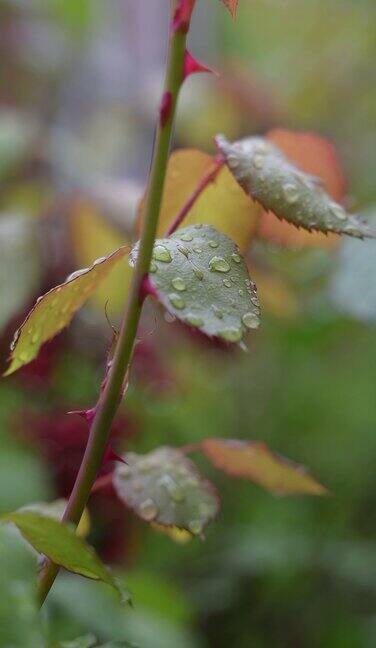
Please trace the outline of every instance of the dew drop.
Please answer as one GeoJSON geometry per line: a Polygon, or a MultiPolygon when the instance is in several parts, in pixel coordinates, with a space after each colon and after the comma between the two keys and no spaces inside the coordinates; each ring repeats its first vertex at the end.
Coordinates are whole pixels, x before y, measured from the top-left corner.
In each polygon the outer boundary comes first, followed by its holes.
{"type": "Polygon", "coordinates": [[[287,183],[282,186],[283,193],[286,200],[289,204],[293,204],[297,202],[299,198],[299,192],[298,188],[295,184],[289,183],[287,183]]]}
{"type": "Polygon", "coordinates": [[[139,509],[140,516],[146,521],[152,521],[157,515],[158,509],[154,501],[150,497],[140,504],[139,509]]]}
{"type": "Polygon", "coordinates": [[[263,156],[259,153],[257,154],[255,154],[252,160],[252,162],[255,167],[255,168],[259,170],[263,168],[264,164],[264,160],[263,156]]]}
{"type": "Polygon", "coordinates": [[[85,268],[76,271],[72,273],[66,278],[65,282],[67,283],[79,277],[84,274],[86,274],[89,270],[89,268],[85,268]]]}
{"type": "Polygon", "coordinates": [[[258,297],[251,297],[251,301],[253,305],[258,306],[259,306],[259,301],[258,297]]]}
{"type": "Polygon", "coordinates": [[[181,235],[180,239],[185,242],[191,242],[193,240],[193,236],[192,235],[188,233],[183,233],[185,234],[181,235]]]}
{"type": "Polygon", "coordinates": [[[194,273],[197,278],[201,281],[203,280],[204,274],[201,270],[197,269],[194,269],[194,273]]]}
{"type": "Polygon", "coordinates": [[[104,256],[98,258],[93,262],[93,266],[95,266],[105,261],[106,261],[106,257],[104,256]]]}
{"type": "Polygon", "coordinates": [[[334,203],[333,202],[330,206],[330,211],[334,217],[340,220],[346,220],[347,216],[346,212],[343,210],[341,206],[334,203]]]}
{"type": "Polygon", "coordinates": [[[185,291],[186,289],[186,285],[183,279],[179,277],[177,277],[172,280],[172,285],[175,289],[176,290],[181,291],[185,291]]]}
{"type": "Polygon", "coordinates": [[[200,535],[202,531],[203,527],[203,523],[199,520],[193,520],[189,522],[188,527],[192,534],[196,535],[200,535]]]}
{"type": "Polygon", "coordinates": [[[189,252],[188,248],[181,246],[179,246],[178,249],[182,254],[188,258],[189,252]]]}
{"type": "Polygon", "coordinates": [[[210,260],[209,265],[210,270],[213,271],[225,273],[229,271],[230,267],[229,263],[222,257],[216,256],[210,260]]]}
{"type": "Polygon", "coordinates": [[[202,253],[202,249],[203,248],[199,247],[196,246],[192,248],[195,253],[200,254],[202,253]]]}
{"type": "Polygon", "coordinates": [[[225,287],[231,288],[231,281],[228,279],[223,279],[223,283],[225,287]]]}
{"type": "Polygon", "coordinates": [[[240,328],[232,327],[219,332],[219,336],[224,340],[230,342],[239,342],[242,338],[242,331],[240,328]]]}
{"type": "Polygon", "coordinates": [[[241,262],[241,258],[239,254],[235,253],[234,252],[231,256],[232,260],[236,263],[239,264],[241,262]]]}
{"type": "Polygon", "coordinates": [[[149,272],[153,273],[157,272],[157,266],[155,262],[151,261],[149,269],[149,272]]]}
{"type": "Polygon", "coordinates": [[[153,250],[153,258],[158,261],[162,262],[169,263],[173,260],[169,251],[165,246],[161,245],[156,245],[153,250]]]}
{"type": "Polygon", "coordinates": [[[238,293],[239,293],[240,296],[244,296],[244,291],[243,289],[239,289],[238,293]]]}
{"type": "Polygon", "coordinates": [[[237,280],[236,277],[232,276],[230,278],[231,282],[236,283],[237,280]]]}
{"type": "Polygon", "coordinates": [[[180,310],[185,308],[186,305],[184,299],[179,295],[175,293],[171,293],[169,296],[169,300],[170,302],[175,308],[180,310]]]}
{"type": "Polygon", "coordinates": [[[260,322],[258,316],[253,313],[249,312],[245,314],[244,314],[242,318],[242,320],[244,324],[247,328],[254,329],[258,328],[260,322]]]}
{"type": "Polygon", "coordinates": [[[204,322],[204,321],[201,317],[197,316],[194,314],[189,313],[185,318],[185,322],[189,325],[193,327],[199,327],[203,326],[204,322]]]}
{"type": "Polygon", "coordinates": [[[219,244],[218,242],[214,240],[210,240],[208,244],[211,248],[217,248],[219,244]]]}
{"type": "Polygon", "coordinates": [[[216,305],[212,305],[212,307],[213,311],[217,318],[222,319],[223,319],[223,313],[216,305]]]}
{"type": "Polygon", "coordinates": [[[165,488],[173,501],[177,502],[181,502],[185,499],[185,495],[182,489],[175,481],[171,476],[166,474],[159,480],[159,485],[165,488]]]}

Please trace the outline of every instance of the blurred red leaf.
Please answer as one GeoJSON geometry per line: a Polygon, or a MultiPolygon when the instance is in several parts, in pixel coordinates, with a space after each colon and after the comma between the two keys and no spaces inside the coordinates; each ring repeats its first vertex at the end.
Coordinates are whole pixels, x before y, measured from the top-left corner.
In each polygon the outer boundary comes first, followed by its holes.
{"type": "Polygon", "coordinates": [[[302,494],[317,495],[326,495],[328,490],[307,473],[303,467],[272,452],[265,443],[257,441],[253,442],[208,438],[201,443],[201,449],[215,467],[231,476],[251,480],[273,493],[280,495],[302,494]]]}

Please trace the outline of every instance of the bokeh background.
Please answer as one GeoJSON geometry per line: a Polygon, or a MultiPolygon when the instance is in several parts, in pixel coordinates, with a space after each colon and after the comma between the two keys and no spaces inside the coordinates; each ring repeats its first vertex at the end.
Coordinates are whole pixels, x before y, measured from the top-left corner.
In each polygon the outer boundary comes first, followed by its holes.
{"type": "MultiPolygon", "coordinates": [[[[200,466],[222,493],[222,513],[208,529],[205,541],[176,542],[150,528],[121,506],[111,488],[95,494],[89,504],[91,523],[89,538],[104,559],[118,568],[135,597],[135,610],[123,610],[104,586],[65,574],[60,576],[39,621],[33,599],[34,561],[14,534],[0,528],[0,646],[38,648],[92,632],[102,641],[127,639],[144,648],[270,648],[370,648],[376,644],[376,400],[375,395],[376,243],[342,240],[331,245],[289,246],[254,238],[248,257],[259,287],[263,310],[262,328],[248,340],[248,353],[215,348],[193,337],[150,304],[142,322],[129,391],[113,431],[116,450],[147,451],[161,444],[184,445],[209,436],[264,440],[275,450],[309,467],[331,491],[331,498],[276,498],[249,483],[231,481],[199,460],[200,466]]],[[[0,0],[0,288],[1,364],[5,367],[11,336],[38,295],[60,282],[70,272],[133,237],[135,213],[146,180],[163,69],[169,0],[0,0]]],[[[319,132],[335,143],[347,182],[347,205],[372,219],[375,210],[376,8],[375,0],[241,0],[235,23],[217,0],[198,0],[190,40],[191,50],[221,73],[219,77],[191,77],[182,91],[174,145],[214,152],[213,135],[222,131],[230,138],[260,133],[276,127],[319,132]]],[[[118,276],[76,316],[70,328],[44,347],[39,359],[0,383],[0,513],[33,501],[68,496],[86,442],[87,424],[65,412],[94,403],[112,333],[103,310],[107,297],[110,321],[117,323],[129,277],[118,276]]]]}

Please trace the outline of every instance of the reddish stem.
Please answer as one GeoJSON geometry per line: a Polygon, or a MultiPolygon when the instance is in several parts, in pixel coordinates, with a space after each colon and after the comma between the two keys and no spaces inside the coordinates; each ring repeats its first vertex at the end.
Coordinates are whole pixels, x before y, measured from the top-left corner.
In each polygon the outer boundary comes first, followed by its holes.
{"type": "Polygon", "coordinates": [[[214,181],[225,163],[224,159],[221,155],[215,158],[215,164],[203,177],[199,182],[197,186],[189,198],[170,225],[167,230],[165,236],[169,236],[175,232],[189,212],[198,198],[208,185],[214,181]]]}

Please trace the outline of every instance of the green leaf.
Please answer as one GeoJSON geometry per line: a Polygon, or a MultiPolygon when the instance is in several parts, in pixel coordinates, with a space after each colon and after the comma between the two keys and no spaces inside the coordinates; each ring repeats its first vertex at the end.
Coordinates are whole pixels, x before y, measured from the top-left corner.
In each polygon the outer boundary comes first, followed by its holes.
{"type": "Polygon", "coordinates": [[[372,238],[376,237],[376,232],[357,215],[349,214],[324,191],[318,179],[304,172],[290,162],[284,155],[281,150],[269,141],[260,137],[251,137],[232,143],[228,142],[224,136],[220,135],[216,139],[220,151],[225,156],[228,167],[245,191],[275,215],[310,231],[332,232],[360,238],[368,237],[372,238]]]}
{"type": "Polygon", "coordinates": [[[97,259],[90,268],[79,270],[69,275],[64,283],[55,287],[38,299],[34,307],[29,313],[21,326],[16,332],[11,347],[10,365],[4,375],[9,375],[36,357],[42,344],[53,337],[69,324],[75,313],[93,293],[116,264],[123,259],[127,251],[127,247],[121,247],[108,256],[97,259]]]}
{"type": "MultiPolygon", "coordinates": [[[[18,509],[17,512],[22,512],[29,511],[38,513],[42,515],[56,520],[61,521],[67,505],[67,499],[62,498],[49,502],[33,502],[18,509]]],[[[85,509],[75,533],[80,537],[86,537],[89,531],[90,525],[89,515],[87,509],[85,509]]]]}
{"type": "MultiPolygon", "coordinates": [[[[155,244],[149,278],[156,297],[170,313],[189,326],[196,328],[211,337],[218,337],[227,342],[240,342],[247,331],[258,327],[260,310],[255,284],[249,278],[247,267],[234,242],[222,233],[207,225],[195,225],[178,230],[170,238],[156,240],[155,244]]],[[[137,251],[137,245],[130,255],[131,264],[135,262],[137,251]]]]}
{"type": "Polygon", "coordinates": [[[129,599],[128,595],[121,590],[116,580],[102,563],[93,549],[75,534],[75,529],[52,518],[33,511],[21,510],[2,516],[2,521],[14,523],[27,541],[40,553],[44,554],[56,564],[61,566],[70,571],[94,580],[99,580],[110,585],[115,588],[123,600],[129,599]]]}
{"type": "Polygon", "coordinates": [[[238,477],[253,481],[273,493],[280,495],[302,494],[317,495],[324,495],[328,493],[327,489],[310,476],[303,467],[272,452],[265,443],[210,438],[201,442],[201,449],[215,467],[223,471],[232,477],[238,477]]]}
{"type": "Polygon", "coordinates": [[[138,455],[134,453],[126,453],[127,465],[119,464],[115,467],[114,486],[118,495],[123,502],[137,513],[144,521],[156,523],[167,526],[172,526],[187,530],[194,535],[201,535],[204,528],[217,514],[219,507],[219,500],[213,485],[201,477],[193,463],[179,450],[169,447],[161,447],[146,455],[138,455]]]}
{"type": "Polygon", "coordinates": [[[65,641],[57,645],[56,648],[137,648],[136,644],[131,643],[127,641],[114,641],[108,642],[104,644],[98,644],[96,637],[92,635],[86,635],[70,641],[65,641]]]}

